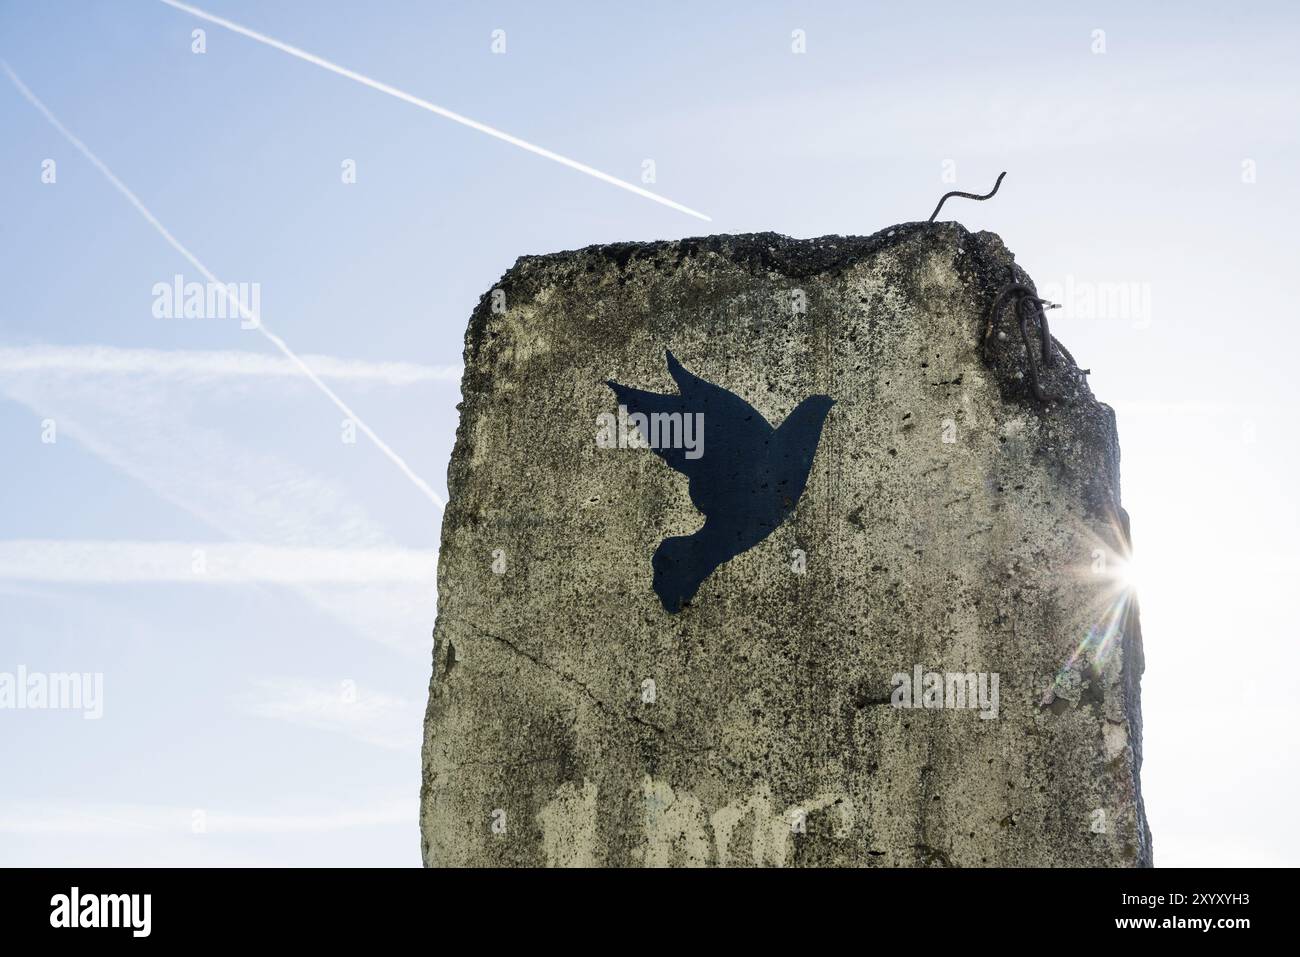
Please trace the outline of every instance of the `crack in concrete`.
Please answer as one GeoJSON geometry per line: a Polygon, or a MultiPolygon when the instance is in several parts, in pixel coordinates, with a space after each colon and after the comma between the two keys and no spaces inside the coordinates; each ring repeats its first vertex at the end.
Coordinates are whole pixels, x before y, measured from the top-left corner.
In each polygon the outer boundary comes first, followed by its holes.
{"type": "MultiPolygon", "coordinates": [[[[499,643],[529,661],[578,688],[597,708],[608,716],[625,720],[654,731],[668,747],[683,753],[695,755],[717,751],[716,745],[705,745],[698,747],[689,747],[673,740],[665,728],[637,715],[623,712],[610,705],[591,690],[585,683],[552,665],[506,638],[486,632],[474,625],[469,625],[476,633],[499,643]]],[[[720,759],[741,771],[740,765],[724,755],[720,755],[720,759]]]]}

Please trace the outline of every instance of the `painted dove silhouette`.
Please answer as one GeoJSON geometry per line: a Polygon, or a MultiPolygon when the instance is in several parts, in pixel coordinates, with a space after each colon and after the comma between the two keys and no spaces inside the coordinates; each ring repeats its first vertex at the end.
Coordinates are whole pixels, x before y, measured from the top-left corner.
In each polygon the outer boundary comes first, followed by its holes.
{"type": "MultiPolygon", "coordinates": [[[[691,535],[666,538],[659,546],[652,559],[654,588],[667,612],[676,613],[690,601],[706,578],[724,563],[762,541],[792,512],[806,485],[825,420],[835,400],[818,394],[803,400],[776,430],[740,396],[691,374],[667,351],[667,367],[681,394],[664,395],[631,388],[610,380],[606,382],[629,413],[651,416],[703,414],[702,445],[693,451],[683,447],[651,447],[671,468],[687,476],[691,501],[706,518],[704,525],[691,535]]],[[[640,428],[643,440],[649,442],[653,433],[640,428]]]]}

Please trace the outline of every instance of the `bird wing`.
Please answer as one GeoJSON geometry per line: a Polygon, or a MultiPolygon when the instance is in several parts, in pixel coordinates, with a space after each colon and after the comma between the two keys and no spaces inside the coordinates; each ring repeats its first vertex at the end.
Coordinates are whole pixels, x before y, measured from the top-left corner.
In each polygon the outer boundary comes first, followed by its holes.
{"type": "MultiPolygon", "coordinates": [[[[685,400],[680,395],[665,395],[632,388],[610,380],[606,382],[614,392],[620,404],[626,407],[630,414],[642,414],[648,418],[655,414],[677,414],[683,416],[692,410],[687,409],[685,400]]],[[[687,448],[654,447],[650,449],[675,470],[691,477],[694,465],[701,459],[686,459],[687,448]]],[[[642,439],[648,442],[651,437],[642,431],[642,439]]]]}
{"type": "Polygon", "coordinates": [[[657,448],[651,449],[670,467],[688,477],[690,498],[697,509],[707,516],[736,505],[738,495],[744,491],[756,462],[763,461],[775,430],[758,411],[738,396],[692,374],[667,351],[668,370],[679,387],[680,395],[664,395],[627,387],[610,380],[608,384],[629,412],[650,415],[657,413],[703,414],[702,454],[694,458],[688,457],[686,448],[657,448]]]}
{"type": "Polygon", "coordinates": [[[671,352],[666,350],[667,366],[684,400],[694,405],[697,410],[706,412],[706,425],[710,411],[722,420],[719,424],[732,428],[743,422],[742,428],[755,436],[765,438],[775,431],[762,415],[747,402],[732,392],[694,375],[682,366],[671,352]]]}

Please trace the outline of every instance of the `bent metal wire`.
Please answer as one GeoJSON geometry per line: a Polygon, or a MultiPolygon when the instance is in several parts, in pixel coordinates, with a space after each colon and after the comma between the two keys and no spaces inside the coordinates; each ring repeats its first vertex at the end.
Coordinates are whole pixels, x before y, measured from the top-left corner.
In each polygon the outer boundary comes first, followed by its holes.
{"type": "Polygon", "coordinates": [[[979,201],[983,201],[993,197],[997,192],[1003,179],[1007,174],[1005,170],[999,174],[991,191],[983,195],[960,191],[951,191],[943,195],[928,221],[929,223],[933,223],[948,198],[959,197],[979,201]]]}
{"type": "MultiPolygon", "coordinates": [[[[1045,404],[1054,400],[1043,389],[1039,380],[1039,361],[1031,344],[1030,319],[1037,317],[1039,326],[1041,362],[1044,369],[1052,365],[1051,337],[1045,310],[1059,307],[1038,297],[1031,288],[1014,280],[1013,272],[1012,281],[1000,290],[991,309],[982,345],[983,358],[988,363],[990,340],[1002,311],[1009,302],[1014,302],[1022,340],[1025,346],[1028,360],[1030,384],[1035,397],[1045,404]]],[[[995,196],[1006,174],[1004,170],[998,176],[992,189],[983,195],[960,191],[951,191],[943,195],[927,222],[933,223],[947,200],[954,196],[983,202],[995,196]]]]}
{"type": "Polygon", "coordinates": [[[989,348],[998,321],[1007,304],[1014,302],[1022,340],[1025,345],[1029,368],[1031,388],[1036,398],[1044,403],[1053,401],[1052,397],[1044,391],[1039,380],[1039,367],[1032,342],[1029,326],[1031,318],[1037,318],[1039,324],[1041,361],[1044,368],[1052,366],[1053,360],[1050,331],[1045,310],[1055,308],[1059,306],[1038,297],[1029,286],[1016,282],[1011,282],[1000,290],[991,307],[982,345],[983,358],[987,363],[990,357],[989,348]]]}

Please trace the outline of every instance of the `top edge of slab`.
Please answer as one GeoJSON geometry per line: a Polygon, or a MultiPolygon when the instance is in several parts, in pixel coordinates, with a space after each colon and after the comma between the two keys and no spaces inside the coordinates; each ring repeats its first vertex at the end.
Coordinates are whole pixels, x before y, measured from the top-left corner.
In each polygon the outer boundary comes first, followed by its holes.
{"type": "Polygon", "coordinates": [[[614,242],[546,253],[521,255],[506,275],[541,266],[564,264],[583,259],[601,259],[625,267],[631,262],[671,253],[687,256],[709,251],[743,265],[798,278],[830,272],[847,267],[884,249],[924,233],[947,233],[962,237],[993,234],[973,234],[957,221],[934,223],[914,222],[891,225],[866,235],[829,234],[816,237],[796,238],[772,231],[730,234],[726,233],[667,240],[614,242]]]}

